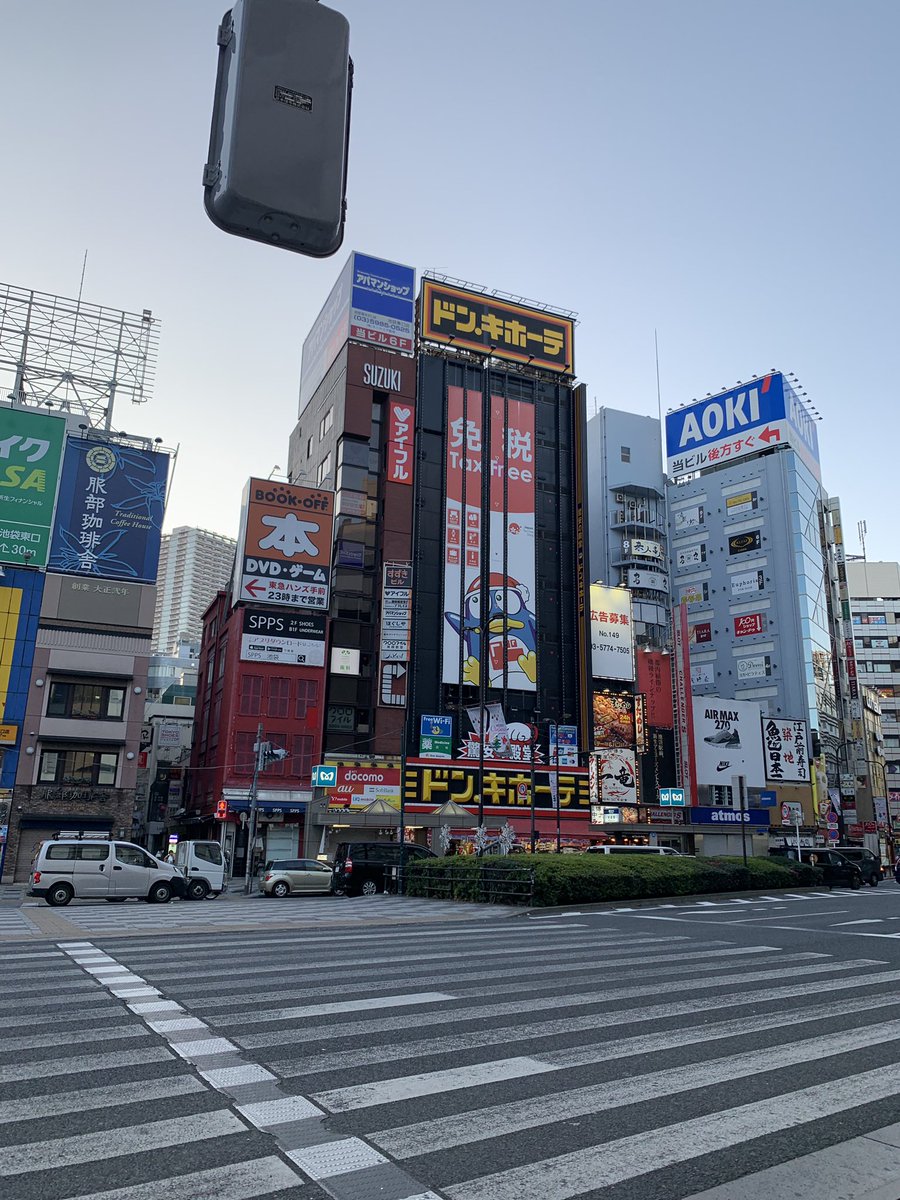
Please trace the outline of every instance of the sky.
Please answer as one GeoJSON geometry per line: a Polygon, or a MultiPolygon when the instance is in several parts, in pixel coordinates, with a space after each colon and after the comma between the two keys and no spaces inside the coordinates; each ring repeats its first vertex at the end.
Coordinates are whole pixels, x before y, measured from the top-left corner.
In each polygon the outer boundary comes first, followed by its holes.
{"type": "Polygon", "coordinates": [[[895,0],[561,0],[552,5],[534,0],[330,0],[349,20],[355,70],[346,241],[334,258],[315,260],[227,235],[208,222],[201,195],[216,65],[216,32],[227,0],[83,0],[0,0],[6,54],[0,78],[0,139],[5,167],[0,196],[0,282],[66,296],[77,295],[85,252],[84,300],[134,312],[149,308],[161,324],[155,395],[145,406],[117,406],[113,426],[180,446],[166,522],[236,535],[241,490],[247,477],[287,468],[287,440],[295,423],[302,342],[351,249],[576,311],[575,368],[594,404],[656,415],[655,330],[663,410],[774,369],[793,371],[823,419],[819,427],[824,487],[841,499],[848,552],[857,553],[856,522],[866,520],[868,559],[900,559],[892,482],[897,460],[895,354],[897,330],[900,75],[896,69],[900,6],[895,0]]]}

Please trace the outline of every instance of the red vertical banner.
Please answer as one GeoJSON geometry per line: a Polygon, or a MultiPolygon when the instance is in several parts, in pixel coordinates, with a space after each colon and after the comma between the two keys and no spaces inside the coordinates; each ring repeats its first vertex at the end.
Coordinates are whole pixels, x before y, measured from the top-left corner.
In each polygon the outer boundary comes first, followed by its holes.
{"type": "Polygon", "coordinates": [[[387,455],[387,482],[411,485],[413,481],[414,406],[411,402],[390,400],[388,408],[387,455]]]}
{"type": "Polygon", "coordinates": [[[636,656],[637,682],[637,691],[646,697],[647,722],[650,727],[670,729],[674,727],[673,695],[672,684],[672,657],[655,650],[650,652],[639,652],[636,656]]]}
{"type": "Polygon", "coordinates": [[[466,391],[459,387],[448,387],[448,425],[446,433],[446,487],[444,529],[444,623],[442,683],[459,683],[460,641],[462,637],[463,682],[477,685],[479,680],[481,639],[480,586],[482,531],[481,495],[482,483],[482,398],[480,392],[466,391]]]}
{"type": "Polygon", "coordinates": [[[679,757],[680,785],[687,793],[691,804],[698,804],[696,772],[693,737],[693,701],[690,675],[689,638],[686,603],[682,602],[673,612],[673,627],[674,649],[673,664],[675,687],[675,728],[679,757]]]}

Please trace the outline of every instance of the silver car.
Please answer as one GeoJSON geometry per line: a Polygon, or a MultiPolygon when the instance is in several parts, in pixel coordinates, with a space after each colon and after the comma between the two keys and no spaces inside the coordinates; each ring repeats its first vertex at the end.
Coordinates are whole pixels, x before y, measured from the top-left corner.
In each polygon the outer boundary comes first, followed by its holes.
{"type": "Polygon", "coordinates": [[[267,862],[259,880],[259,890],[263,895],[281,898],[295,894],[329,894],[332,890],[332,866],[328,863],[310,859],[287,859],[267,862]]]}

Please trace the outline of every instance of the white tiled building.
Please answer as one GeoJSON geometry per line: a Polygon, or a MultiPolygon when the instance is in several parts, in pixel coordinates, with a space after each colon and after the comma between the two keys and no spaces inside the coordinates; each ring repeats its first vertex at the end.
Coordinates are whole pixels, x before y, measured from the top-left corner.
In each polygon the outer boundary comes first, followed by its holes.
{"type": "Polygon", "coordinates": [[[869,562],[858,560],[847,562],[847,574],[850,594],[855,651],[860,685],[874,688],[878,695],[880,704],[888,791],[900,792],[900,565],[896,562],[869,562]]]}
{"type": "Polygon", "coordinates": [[[218,590],[224,586],[232,574],[236,542],[232,539],[203,529],[181,526],[162,536],[157,584],[156,610],[154,624],[153,647],[157,653],[168,654],[178,642],[195,642],[199,646],[202,628],[201,616],[218,590]]]}

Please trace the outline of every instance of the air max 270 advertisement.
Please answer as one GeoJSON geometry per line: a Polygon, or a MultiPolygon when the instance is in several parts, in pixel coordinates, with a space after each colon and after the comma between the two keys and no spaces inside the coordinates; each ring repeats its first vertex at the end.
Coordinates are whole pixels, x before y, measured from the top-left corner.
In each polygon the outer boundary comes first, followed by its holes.
{"type": "Polygon", "coordinates": [[[756,703],[706,696],[693,698],[693,721],[697,782],[704,785],[717,786],[731,786],[733,777],[743,776],[748,787],[765,787],[760,707],[756,703]]]}

